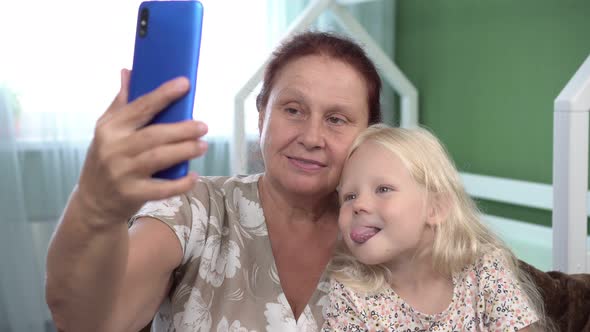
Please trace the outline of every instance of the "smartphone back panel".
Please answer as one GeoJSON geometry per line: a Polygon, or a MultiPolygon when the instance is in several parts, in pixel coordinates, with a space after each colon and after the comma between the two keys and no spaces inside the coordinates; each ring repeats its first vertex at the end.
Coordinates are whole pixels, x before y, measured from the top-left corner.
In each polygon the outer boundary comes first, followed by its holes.
{"type": "MultiPolygon", "coordinates": [[[[133,64],[130,82],[129,95],[129,102],[155,89],[163,83],[175,77],[184,76],[190,80],[190,91],[180,99],[174,102],[156,116],[149,124],[178,122],[192,119],[200,47],[203,11],[201,3],[197,1],[146,1],[140,5],[138,13],[133,64]]],[[[179,178],[187,174],[189,165],[187,161],[157,173],[153,177],[169,179],[179,178]]]]}

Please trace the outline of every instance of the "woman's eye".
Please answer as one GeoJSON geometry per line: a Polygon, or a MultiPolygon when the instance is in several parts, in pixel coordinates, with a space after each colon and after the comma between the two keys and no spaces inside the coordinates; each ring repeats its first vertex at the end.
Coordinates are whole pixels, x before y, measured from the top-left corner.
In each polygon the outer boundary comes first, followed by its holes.
{"type": "Polygon", "coordinates": [[[340,117],[335,116],[331,116],[328,118],[328,122],[332,123],[330,124],[340,125],[346,123],[346,120],[340,117]]]}
{"type": "Polygon", "coordinates": [[[285,108],[285,112],[291,115],[296,115],[300,113],[300,111],[299,110],[294,108],[288,107],[289,108],[285,108]]]}
{"type": "Polygon", "coordinates": [[[393,191],[393,189],[389,187],[385,186],[379,186],[377,189],[377,193],[385,193],[393,191]]]}
{"type": "Polygon", "coordinates": [[[345,194],[343,197],[343,201],[348,201],[356,198],[356,194],[348,193],[350,194],[345,194]]]}

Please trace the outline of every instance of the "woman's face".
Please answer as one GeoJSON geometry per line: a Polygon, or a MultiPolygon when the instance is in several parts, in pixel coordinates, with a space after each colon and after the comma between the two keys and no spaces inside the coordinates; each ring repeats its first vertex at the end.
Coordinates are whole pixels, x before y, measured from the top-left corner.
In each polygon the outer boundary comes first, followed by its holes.
{"type": "Polygon", "coordinates": [[[310,55],[291,61],[278,72],[265,109],[259,114],[260,143],[266,170],[266,179],[283,190],[300,195],[328,195],[334,191],[338,183],[348,148],[357,135],[368,126],[368,118],[367,87],[363,77],[352,67],[344,62],[326,56],[310,55]]]}

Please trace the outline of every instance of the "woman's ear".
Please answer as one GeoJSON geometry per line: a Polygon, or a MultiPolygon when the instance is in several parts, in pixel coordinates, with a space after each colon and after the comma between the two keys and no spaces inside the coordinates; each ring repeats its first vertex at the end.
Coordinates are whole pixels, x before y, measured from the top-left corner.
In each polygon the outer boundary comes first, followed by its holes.
{"type": "Polygon", "coordinates": [[[428,206],[427,225],[434,227],[438,226],[445,222],[449,216],[451,208],[451,200],[448,195],[438,194],[431,194],[428,206]]]}

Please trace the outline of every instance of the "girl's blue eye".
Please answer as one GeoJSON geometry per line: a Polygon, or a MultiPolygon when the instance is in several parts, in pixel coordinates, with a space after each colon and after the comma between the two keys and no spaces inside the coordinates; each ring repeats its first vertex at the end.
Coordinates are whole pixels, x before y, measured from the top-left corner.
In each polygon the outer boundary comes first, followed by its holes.
{"type": "Polygon", "coordinates": [[[385,186],[379,186],[376,191],[378,192],[376,193],[385,193],[393,191],[393,189],[389,187],[385,186]]]}
{"type": "Polygon", "coordinates": [[[348,201],[356,198],[356,194],[351,193],[349,194],[345,194],[343,197],[343,201],[348,201]]]}

